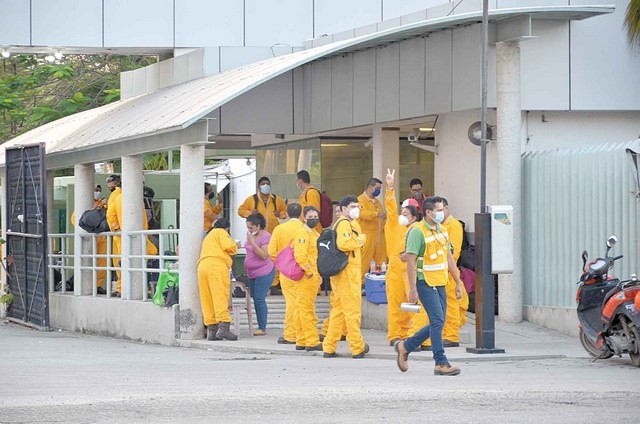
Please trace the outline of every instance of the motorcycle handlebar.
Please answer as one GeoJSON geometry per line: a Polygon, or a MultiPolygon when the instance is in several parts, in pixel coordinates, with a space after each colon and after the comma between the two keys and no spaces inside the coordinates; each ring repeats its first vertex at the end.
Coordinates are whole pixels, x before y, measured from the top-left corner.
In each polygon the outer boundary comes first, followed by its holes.
{"type": "Polygon", "coordinates": [[[612,258],[612,262],[616,261],[624,257],[622,256],[624,255],[620,255],[612,258]]]}

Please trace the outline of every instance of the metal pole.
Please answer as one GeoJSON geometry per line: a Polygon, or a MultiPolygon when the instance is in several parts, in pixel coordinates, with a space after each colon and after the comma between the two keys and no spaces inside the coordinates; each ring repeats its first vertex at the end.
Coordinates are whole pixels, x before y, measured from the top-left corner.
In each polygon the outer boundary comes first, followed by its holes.
{"type": "Polygon", "coordinates": [[[496,353],[505,353],[503,349],[495,348],[495,317],[494,298],[495,292],[494,277],[491,271],[491,217],[486,204],[486,165],[487,123],[487,84],[488,62],[487,58],[488,36],[488,0],[483,0],[482,41],[481,100],[481,201],[480,213],[475,215],[475,235],[476,249],[475,253],[476,275],[476,348],[466,348],[467,352],[479,354],[496,353]]]}

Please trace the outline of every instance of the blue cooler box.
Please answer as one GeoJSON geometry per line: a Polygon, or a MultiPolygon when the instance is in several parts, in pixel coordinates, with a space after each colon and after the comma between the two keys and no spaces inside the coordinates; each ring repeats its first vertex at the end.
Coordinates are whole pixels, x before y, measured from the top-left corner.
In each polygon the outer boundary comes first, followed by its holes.
{"type": "Polygon", "coordinates": [[[377,275],[373,273],[367,273],[365,276],[365,289],[366,299],[370,302],[376,304],[387,304],[386,288],[385,275],[377,275]]]}

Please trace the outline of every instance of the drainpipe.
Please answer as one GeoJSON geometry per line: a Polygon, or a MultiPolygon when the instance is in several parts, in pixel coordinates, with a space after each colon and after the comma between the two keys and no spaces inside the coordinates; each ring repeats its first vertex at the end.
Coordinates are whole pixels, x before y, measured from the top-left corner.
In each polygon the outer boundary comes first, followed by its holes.
{"type": "Polygon", "coordinates": [[[498,179],[498,204],[513,206],[514,255],[513,274],[499,274],[499,314],[501,321],[516,323],[522,321],[523,298],[522,247],[521,180],[522,176],[521,161],[520,130],[522,121],[520,90],[520,48],[518,42],[500,42],[496,44],[497,50],[496,63],[497,97],[497,128],[498,134],[497,145],[498,179]]]}

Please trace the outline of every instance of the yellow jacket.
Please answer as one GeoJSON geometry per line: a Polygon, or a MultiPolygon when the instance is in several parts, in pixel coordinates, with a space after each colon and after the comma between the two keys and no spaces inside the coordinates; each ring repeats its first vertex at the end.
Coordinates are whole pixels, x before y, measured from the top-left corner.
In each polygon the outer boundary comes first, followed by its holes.
{"type": "Polygon", "coordinates": [[[361,249],[362,245],[358,235],[362,233],[360,226],[356,220],[349,221],[346,219],[340,219],[335,228],[337,236],[336,243],[338,249],[343,252],[346,253],[349,259],[349,265],[356,265],[360,268],[361,258],[361,249]]]}
{"type": "MultiPolygon", "coordinates": [[[[321,209],[321,197],[320,193],[318,189],[311,185],[307,189],[302,192],[299,198],[299,202],[303,215],[305,206],[312,206],[316,208],[320,213],[321,209]]],[[[319,233],[322,231],[322,226],[319,222],[314,229],[319,233]]]]}
{"type": "Polygon", "coordinates": [[[218,207],[214,208],[209,200],[205,199],[204,200],[204,232],[209,231],[213,225],[213,221],[211,217],[212,214],[219,214],[219,208],[218,207]],[[216,212],[216,208],[218,208],[218,212],[216,212]]]}
{"type": "Polygon", "coordinates": [[[279,222],[277,218],[284,219],[287,217],[287,206],[282,199],[282,198],[274,194],[269,194],[266,206],[262,194],[256,194],[248,197],[238,209],[238,216],[245,218],[249,217],[254,209],[256,209],[265,217],[266,223],[266,230],[272,234],[276,226],[278,226],[279,222]],[[254,195],[258,197],[257,205],[254,195]]]}
{"type": "Polygon", "coordinates": [[[108,199],[106,219],[110,229],[112,232],[121,231],[122,213],[122,192],[120,187],[116,187],[114,191],[110,195],[108,199]]]}
{"type": "Polygon", "coordinates": [[[318,249],[317,248],[317,240],[319,237],[319,233],[315,229],[311,229],[304,224],[294,235],[293,240],[294,255],[296,261],[305,272],[306,275],[310,277],[314,275],[318,275],[317,264],[318,249]]]}
{"type": "Polygon", "coordinates": [[[381,202],[375,198],[371,199],[364,193],[357,197],[361,209],[359,218],[357,220],[363,232],[367,234],[375,234],[377,238],[384,234],[384,228],[385,220],[381,218],[378,218],[378,214],[384,211],[381,202]]]}
{"type": "Polygon", "coordinates": [[[231,256],[237,254],[237,245],[231,238],[228,232],[221,228],[214,228],[206,235],[202,243],[200,257],[198,263],[206,258],[211,258],[223,261],[226,267],[231,267],[233,261],[231,256]]]}
{"type": "Polygon", "coordinates": [[[293,218],[288,221],[277,226],[274,230],[272,234],[268,249],[269,256],[274,260],[278,253],[288,245],[292,241],[294,236],[297,232],[303,226],[303,222],[295,218],[293,218]]]}
{"type": "Polygon", "coordinates": [[[461,223],[454,216],[450,215],[442,224],[446,229],[448,234],[449,240],[453,249],[452,255],[456,263],[460,255],[463,239],[463,233],[464,231],[461,223]]]}

